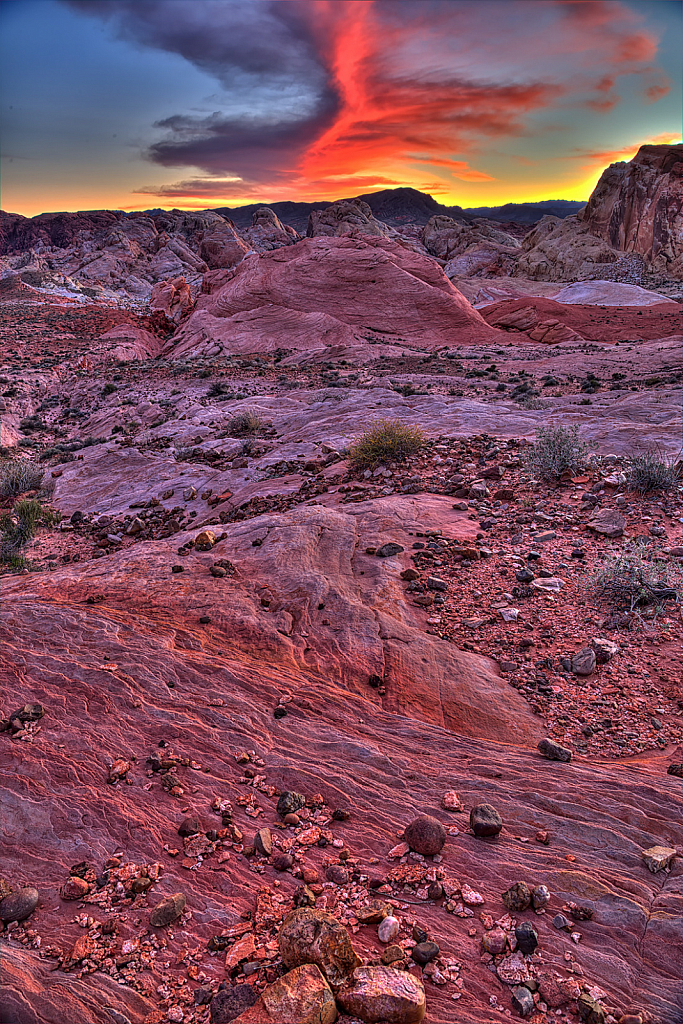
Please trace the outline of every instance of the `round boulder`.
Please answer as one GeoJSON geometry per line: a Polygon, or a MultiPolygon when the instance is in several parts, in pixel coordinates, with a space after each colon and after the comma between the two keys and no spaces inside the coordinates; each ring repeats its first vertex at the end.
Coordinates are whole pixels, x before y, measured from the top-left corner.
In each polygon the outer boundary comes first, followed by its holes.
{"type": "Polygon", "coordinates": [[[13,921],[22,921],[31,915],[37,907],[39,899],[39,891],[33,887],[25,887],[6,896],[0,903],[0,920],[6,923],[13,921]]]}
{"type": "Polygon", "coordinates": [[[442,823],[430,815],[420,815],[407,826],[404,833],[405,840],[415,852],[425,855],[436,855],[442,850],[445,843],[447,833],[442,823]]]}

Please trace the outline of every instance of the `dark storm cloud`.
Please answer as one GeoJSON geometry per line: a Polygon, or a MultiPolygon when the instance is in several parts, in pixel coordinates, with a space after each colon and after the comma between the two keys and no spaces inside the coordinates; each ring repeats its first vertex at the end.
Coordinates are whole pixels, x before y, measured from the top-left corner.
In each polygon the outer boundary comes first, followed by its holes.
{"type": "Polygon", "coordinates": [[[195,166],[213,174],[237,174],[244,178],[271,176],[279,168],[292,165],[305,147],[333,121],[338,108],[338,98],[312,33],[305,3],[243,0],[194,0],[190,3],[147,0],[63,0],[72,10],[110,22],[120,39],[177,54],[219,82],[225,91],[225,110],[208,115],[178,114],[154,124],[165,132],[165,138],[151,145],[147,154],[153,162],[166,166],[195,166]]]}

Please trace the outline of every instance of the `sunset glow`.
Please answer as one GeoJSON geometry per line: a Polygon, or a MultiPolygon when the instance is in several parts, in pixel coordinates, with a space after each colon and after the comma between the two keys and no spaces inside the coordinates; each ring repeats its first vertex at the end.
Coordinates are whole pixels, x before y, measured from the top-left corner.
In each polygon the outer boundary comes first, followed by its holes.
{"type": "Polygon", "coordinates": [[[405,185],[431,193],[443,203],[471,206],[551,198],[586,199],[603,168],[614,160],[631,158],[642,143],[680,140],[681,108],[681,4],[672,0],[366,0],[61,0],[12,0],[3,6],[4,84],[3,208],[28,215],[54,209],[178,207],[193,208],[284,200],[326,200],[405,185]]]}

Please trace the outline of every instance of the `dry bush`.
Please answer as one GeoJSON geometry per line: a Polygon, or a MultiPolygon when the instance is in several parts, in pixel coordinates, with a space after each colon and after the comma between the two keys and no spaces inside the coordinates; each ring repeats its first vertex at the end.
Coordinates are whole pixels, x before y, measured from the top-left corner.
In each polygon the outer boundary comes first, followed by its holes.
{"type": "Polygon", "coordinates": [[[381,464],[403,460],[407,457],[420,451],[428,439],[421,428],[408,425],[397,419],[384,418],[376,421],[362,434],[354,440],[348,451],[348,457],[352,466],[357,469],[373,468],[381,464]]]}
{"type": "Polygon", "coordinates": [[[237,414],[231,418],[227,426],[228,436],[236,437],[247,436],[255,436],[263,430],[264,422],[262,416],[254,410],[248,409],[237,414]]]}
{"type": "Polygon", "coordinates": [[[679,475],[677,462],[675,458],[671,458],[655,447],[630,455],[626,461],[625,469],[628,486],[633,490],[643,494],[649,491],[662,491],[667,492],[673,490],[679,482],[679,475]]]}
{"type": "Polygon", "coordinates": [[[0,465],[0,495],[13,497],[30,490],[39,489],[44,473],[44,469],[26,460],[10,460],[0,465]]]}
{"type": "Polygon", "coordinates": [[[548,481],[558,480],[565,472],[577,473],[584,467],[588,449],[586,443],[580,438],[577,427],[566,428],[560,426],[540,428],[537,433],[536,442],[526,456],[527,465],[539,477],[548,481]]]}

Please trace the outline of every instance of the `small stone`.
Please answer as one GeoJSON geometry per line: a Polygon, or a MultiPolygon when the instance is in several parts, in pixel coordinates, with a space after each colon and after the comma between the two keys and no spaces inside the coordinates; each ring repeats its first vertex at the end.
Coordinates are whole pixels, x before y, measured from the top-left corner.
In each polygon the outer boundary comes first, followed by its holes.
{"type": "Polygon", "coordinates": [[[526,955],[532,955],[538,944],[538,935],[531,922],[524,922],[516,927],[515,934],[518,948],[526,955]]]}
{"type": "Polygon", "coordinates": [[[404,835],[405,840],[415,852],[425,855],[434,855],[440,853],[445,843],[446,837],[446,831],[441,822],[429,815],[420,815],[409,824],[405,830],[404,835]]]}
{"type": "Polygon", "coordinates": [[[377,557],[382,558],[391,557],[403,552],[404,548],[400,545],[394,542],[388,542],[377,549],[376,554],[377,557]]]}
{"type": "Polygon", "coordinates": [[[198,820],[194,817],[189,816],[182,821],[177,831],[181,837],[187,837],[198,834],[200,830],[200,826],[198,820]]]}
{"type": "Polygon", "coordinates": [[[341,865],[330,865],[326,870],[326,879],[338,885],[344,885],[348,883],[349,879],[349,874],[347,869],[341,865]]]}
{"type": "Polygon", "coordinates": [[[294,827],[298,826],[300,823],[300,816],[294,813],[289,813],[284,816],[283,821],[287,826],[294,827]]]}
{"type": "Polygon", "coordinates": [[[578,1000],[578,1007],[579,1015],[586,1024],[604,1024],[605,1020],[605,1013],[601,1005],[586,992],[582,992],[578,1000]]]}
{"type": "Polygon", "coordinates": [[[306,800],[302,794],[295,792],[285,791],[279,797],[276,810],[279,815],[284,818],[285,815],[295,812],[305,807],[306,800]]]}
{"type": "Polygon", "coordinates": [[[220,990],[211,1000],[210,1007],[210,1017],[212,1024],[227,1024],[240,1016],[258,1001],[258,993],[251,984],[240,984],[220,990]]]}
{"type": "Polygon", "coordinates": [[[440,949],[437,943],[430,941],[425,941],[419,943],[412,948],[411,957],[418,965],[424,966],[439,955],[440,949]]]}
{"type": "Polygon", "coordinates": [[[513,1008],[523,1017],[527,1017],[535,1010],[535,1006],[532,992],[526,986],[519,986],[512,989],[511,998],[513,1008]]]}
{"type": "Polygon", "coordinates": [[[254,835],[254,846],[257,853],[266,857],[270,857],[273,851],[272,836],[269,828],[262,828],[254,835]]]}
{"type": "Polygon", "coordinates": [[[513,622],[518,620],[519,614],[519,610],[514,608],[506,607],[499,610],[499,614],[503,621],[508,622],[513,622]]]}
{"type": "Polygon", "coordinates": [[[215,546],[217,538],[214,532],[210,530],[204,530],[196,536],[194,546],[196,551],[209,551],[215,546]]]}
{"type": "Polygon", "coordinates": [[[275,719],[282,719],[287,716],[288,713],[286,708],[283,706],[277,706],[274,710],[273,714],[275,719]]]}
{"type": "Polygon", "coordinates": [[[558,930],[569,930],[572,926],[570,921],[564,914],[558,913],[553,919],[553,926],[558,930]]]}
{"type": "Polygon", "coordinates": [[[182,565],[178,564],[171,566],[171,571],[174,575],[175,574],[181,573],[185,571],[185,567],[182,565]]]}
{"type": "Polygon", "coordinates": [[[505,906],[510,912],[521,912],[527,909],[531,903],[531,893],[526,883],[520,881],[515,883],[503,894],[502,899],[505,906]]]}
{"type": "Polygon", "coordinates": [[[60,893],[62,899],[71,901],[81,899],[89,892],[89,884],[83,879],[76,876],[72,876],[68,880],[62,887],[60,893]]]}
{"type": "Polygon", "coordinates": [[[646,867],[653,873],[657,873],[662,870],[668,868],[676,854],[676,849],[660,846],[655,846],[641,852],[646,867]]]}
{"type": "Polygon", "coordinates": [[[477,805],[471,809],[470,816],[470,826],[476,836],[482,838],[495,836],[499,834],[503,826],[503,822],[501,817],[497,811],[492,805],[484,803],[477,805]]]}
{"type": "Polygon", "coordinates": [[[276,1022],[295,1021],[299,1024],[332,1024],[337,1018],[337,1011],[333,993],[316,965],[306,964],[293,969],[272,983],[261,993],[261,1001],[268,1015],[268,1019],[276,1022]]]}
{"type": "Polygon", "coordinates": [[[571,670],[575,675],[582,676],[588,676],[592,674],[596,666],[596,654],[592,647],[585,647],[574,655],[571,660],[571,670]]]}
{"type": "Polygon", "coordinates": [[[382,964],[389,965],[405,959],[405,953],[401,946],[395,944],[387,947],[382,951],[381,956],[382,964]]]}
{"type": "Polygon", "coordinates": [[[351,816],[351,812],[347,809],[337,808],[332,811],[332,819],[336,821],[344,821],[349,820],[351,816]]]}
{"type": "Polygon", "coordinates": [[[436,900],[440,899],[443,895],[443,886],[439,881],[431,882],[428,888],[428,898],[431,900],[436,900]]]}
{"type": "Polygon", "coordinates": [[[593,638],[591,641],[591,646],[595,652],[598,664],[605,664],[618,654],[620,649],[618,645],[609,639],[601,638],[593,638]]]}
{"type": "Polygon", "coordinates": [[[543,756],[550,760],[558,761],[567,763],[571,761],[571,751],[559,744],[547,738],[543,738],[538,744],[538,749],[543,756]]]}
{"type": "Polygon", "coordinates": [[[532,582],[535,578],[535,574],[531,570],[527,568],[523,568],[515,572],[516,580],[521,583],[528,583],[532,582]]]}
{"type": "Polygon", "coordinates": [[[154,907],[149,916],[149,922],[152,927],[164,927],[170,924],[180,916],[186,905],[186,896],[182,893],[175,893],[162,901],[154,907]]]}
{"type": "Polygon", "coordinates": [[[31,915],[37,907],[39,899],[39,891],[33,887],[25,887],[4,897],[0,903],[0,920],[5,923],[13,921],[22,921],[31,915]]]}
{"type": "Polygon", "coordinates": [[[548,889],[545,885],[540,885],[533,888],[531,892],[531,900],[533,908],[536,910],[544,908],[550,902],[550,893],[548,889]]]}
{"type": "Polygon", "coordinates": [[[444,793],[442,797],[441,804],[442,808],[449,811],[458,812],[463,810],[463,805],[456,791],[451,790],[444,793]]]}
{"type": "Polygon", "coordinates": [[[385,966],[357,967],[350,979],[337,993],[337,1002],[344,1012],[359,1018],[368,1024],[419,1024],[423,1019],[426,1007],[424,987],[420,981],[408,972],[385,966]]]}
{"type": "Polygon", "coordinates": [[[494,956],[502,954],[505,951],[507,943],[507,937],[505,931],[501,928],[497,926],[485,932],[482,938],[482,946],[484,950],[494,956]]]}
{"type": "Polygon", "coordinates": [[[400,923],[396,917],[388,916],[381,921],[378,927],[378,936],[381,942],[385,943],[391,943],[398,936],[400,929],[400,923]]]}
{"type": "Polygon", "coordinates": [[[615,510],[607,508],[598,511],[587,525],[589,529],[601,535],[611,539],[622,536],[626,525],[626,521],[623,515],[615,510]]]}
{"type": "Polygon", "coordinates": [[[272,859],[272,865],[275,870],[279,872],[283,872],[292,868],[294,863],[294,859],[292,855],[288,853],[276,853],[272,859]]]}

